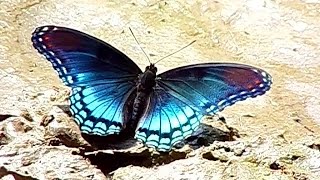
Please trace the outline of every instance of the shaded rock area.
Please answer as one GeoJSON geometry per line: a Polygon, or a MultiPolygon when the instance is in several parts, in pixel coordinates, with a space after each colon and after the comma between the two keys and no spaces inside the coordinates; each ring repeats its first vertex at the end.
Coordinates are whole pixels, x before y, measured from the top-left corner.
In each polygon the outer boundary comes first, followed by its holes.
{"type": "Polygon", "coordinates": [[[185,0],[178,1],[152,0],[114,1],[96,0],[92,1],[82,0],[1,0],[0,6],[0,179],[239,179],[296,179],[303,180],[320,178],[320,116],[318,112],[320,108],[320,2],[316,0],[236,0],[198,0],[193,1],[185,0]],[[154,62],[194,40],[198,41],[183,51],[165,59],[157,65],[160,72],[183,65],[208,62],[234,62],[248,64],[262,68],[272,75],[274,82],[272,88],[266,95],[241,102],[227,108],[217,116],[205,118],[200,130],[169,153],[160,153],[144,147],[133,139],[122,140],[117,137],[87,137],[80,133],[68,110],[68,101],[69,89],[63,85],[49,63],[33,49],[30,38],[32,32],[36,27],[49,24],[71,27],[91,34],[111,44],[129,56],[143,69],[148,63],[129,31],[130,26],[142,46],[154,62]]]}

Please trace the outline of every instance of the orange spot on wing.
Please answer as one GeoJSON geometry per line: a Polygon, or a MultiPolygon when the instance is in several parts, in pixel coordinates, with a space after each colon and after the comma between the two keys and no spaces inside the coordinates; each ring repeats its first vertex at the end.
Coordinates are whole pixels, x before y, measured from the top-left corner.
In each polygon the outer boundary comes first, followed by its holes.
{"type": "Polygon", "coordinates": [[[261,84],[261,80],[257,79],[253,82],[255,82],[255,84],[261,84]]]}
{"type": "Polygon", "coordinates": [[[246,87],[250,90],[251,90],[255,87],[254,86],[250,84],[246,87]]]}
{"type": "Polygon", "coordinates": [[[48,43],[50,44],[46,44],[47,48],[51,48],[52,46],[52,44],[48,43]]]}
{"type": "Polygon", "coordinates": [[[47,40],[51,39],[49,38],[51,37],[46,36],[42,39],[47,40]]]}

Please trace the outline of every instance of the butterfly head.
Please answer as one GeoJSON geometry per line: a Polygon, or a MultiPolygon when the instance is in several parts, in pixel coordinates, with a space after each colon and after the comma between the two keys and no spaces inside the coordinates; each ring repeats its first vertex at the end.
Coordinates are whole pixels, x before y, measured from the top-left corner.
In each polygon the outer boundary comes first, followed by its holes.
{"type": "Polygon", "coordinates": [[[146,67],[145,72],[150,71],[154,73],[155,75],[157,71],[157,68],[154,66],[156,65],[151,63],[150,65],[146,67]]]}

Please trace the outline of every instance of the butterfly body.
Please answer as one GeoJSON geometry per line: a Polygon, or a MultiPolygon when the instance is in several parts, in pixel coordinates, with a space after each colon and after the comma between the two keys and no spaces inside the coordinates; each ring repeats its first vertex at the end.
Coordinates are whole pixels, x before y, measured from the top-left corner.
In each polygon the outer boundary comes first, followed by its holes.
{"type": "Polygon", "coordinates": [[[120,51],[99,39],[79,31],[65,27],[51,26],[43,26],[37,28],[33,33],[31,39],[34,47],[49,60],[63,82],[63,83],[71,88],[70,103],[70,109],[76,122],[83,133],[105,136],[125,131],[146,145],[160,151],[168,151],[178,142],[188,137],[198,128],[203,116],[212,115],[237,102],[263,94],[270,89],[272,82],[271,76],[264,70],[247,65],[232,63],[212,63],[196,64],[175,68],[157,75],[157,69],[153,63],[149,65],[144,72],[128,57],[120,51]]]}
{"type": "Polygon", "coordinates": [[[129,119],[125,122],[127,122],[126,126],[130,126],[128,128],[132,130],[134,129],[135,131],[138,122],[139,120],[145,112],[147,108],[148,101],[150,97],[150,94],[156,84],[156,80],[155,82],[157,69],[154,65],[155,64],[150,64],[150,66],[147,66],[145,72],[139,75],[138,78],[136,85],[136,91],[133,96],[134,100],[133,99],[133,103],[128,103],[128,107],[129,109],[127,117],[129,117],[129,119]]]}

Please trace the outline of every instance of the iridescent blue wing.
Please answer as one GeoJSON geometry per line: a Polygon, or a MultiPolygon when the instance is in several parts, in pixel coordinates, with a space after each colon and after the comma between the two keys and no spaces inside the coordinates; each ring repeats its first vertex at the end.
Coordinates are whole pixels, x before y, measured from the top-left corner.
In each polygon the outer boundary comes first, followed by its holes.
{"type": "Polygon", "coordinates": [[[271,77],[268,73],[260,69],[246,65],[226,63],[210,63],[208,64],[193,65],[177,68],[160,74],[156,80],[157,84],[150,98],[149,106],[145,114],[140,121],[137,128],[136,138],[148,145],[162,151],[167,151],[171,149],[174,144],[188,137],[198,128],[201,119],[203,115],[212,115],[219,111],[223,110],[227,106],[231,105],[238,101],[264,94],[270,87],[272,82],[271,77]]]}
{"type": "Polygon", "coordinates": [[[151,94],[149,101],[148,108],[146,112],[139,122],[136,133],[135,138],[143,142],[149,147],[153,147],[160,151],[169,151],[174,144],[191,135],[194,130],[196,130],[200,123],[200,121],[203,116],[195,107],[181,97],[170,90],[165,88],[160,85],[156,85],[155,90],[151,94]]]}
{"type": "Polygon", "coordinates": [[[71,111],[82,132],[91,134],[104,135],[119,133],[124,124],[123,119],[124,104],[131,93],[134,90],[136,78],[142,72],[135,63],[125,55],[110,45],[98,39],[79,31],[63,27],[51,26],[45,26],[37,28],[33,33],[32,38],[33,46],[50,61],[64,83],[68,86],[72,88],[72,94],[70,97],[71,106],[71,111]]]}

